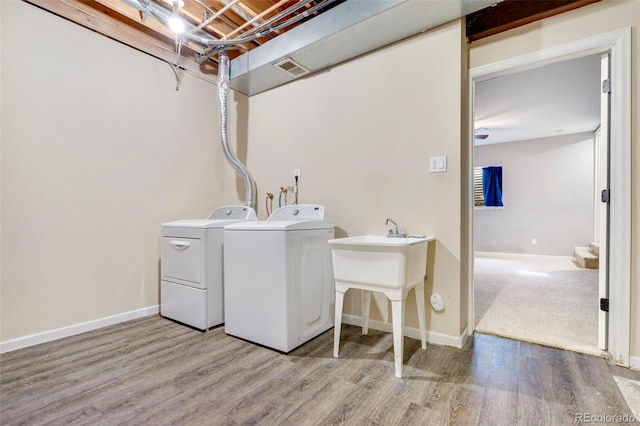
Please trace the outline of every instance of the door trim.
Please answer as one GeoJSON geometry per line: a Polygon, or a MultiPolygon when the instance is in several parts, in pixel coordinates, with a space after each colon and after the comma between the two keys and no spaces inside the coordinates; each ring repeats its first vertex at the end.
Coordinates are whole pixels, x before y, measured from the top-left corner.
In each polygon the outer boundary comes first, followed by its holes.
{"type": "MultiPolygon", "coordinates": [[[[610,134],[610,183],[611,197],[609,223],[609,291],[610,299],[608,348],[613,360],[619,365],[629,367],[630,363],[631,223],[631,28],[627,28],[595,36],[482,66],[469,69],[469,105],[467,142],[467,152],[469,167],[473,166],[474,147],[473,143],[474,91],[476,82],[557,62],[609,51],[611,55],[611,76],[612,80],[610,134]]],[[[474,250],[473,229],[474,221],[472,173],[470,173],[467,189],[467,211],[468,271],[468,329],[471,335],[475,332],[473,286],[474,250]]]]}

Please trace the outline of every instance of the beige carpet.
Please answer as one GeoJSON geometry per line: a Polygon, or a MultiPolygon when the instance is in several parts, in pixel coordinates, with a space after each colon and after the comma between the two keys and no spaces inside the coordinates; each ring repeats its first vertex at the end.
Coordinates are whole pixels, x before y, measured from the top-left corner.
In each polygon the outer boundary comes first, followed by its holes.
{"type": "Polygon", "coordinates": [[[634,419],[628,422],[633,424],[633,420],[640,422],[640,381],[630,379],[616,376],[613,377],[619,388],[629,407],[634,418],[634,419]]]}
{"type": "Polygon", "coordinates": [[[569,257],[497,255],[483,253],[476,254],[474,270],[474,288],[476,332],[484,333],[600,356],[607,355],[597,347],[598,309],[598,271],[578,268],[569,257]]]}

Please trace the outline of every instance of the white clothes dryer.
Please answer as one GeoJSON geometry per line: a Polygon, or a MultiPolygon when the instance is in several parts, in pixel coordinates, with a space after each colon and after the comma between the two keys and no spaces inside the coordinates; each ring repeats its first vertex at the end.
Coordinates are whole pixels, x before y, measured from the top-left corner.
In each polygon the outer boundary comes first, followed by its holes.
{"type": "Polygon", "coordinates": [[[206,330],[224,322],[223,307],[223,226],[234,223],[257,220],[256,213],[252,208],[244,206],[226,206],[214,210],[207,219],[173,221],[162,225],[161,299],[160,310],[161,315],[202,330],[206,330]]]}
{"type": "Polygon", "coordinates": [[[328,242],[334,235],[333,224],[326,219],[324,207],[317,205],[292,205],[276,209],[267,221],[248,222],[226,225],[224,232],[225,256],[225,333],[286,353],[329,329],[333,326],[335,296],[331,252],[328,242]]]}

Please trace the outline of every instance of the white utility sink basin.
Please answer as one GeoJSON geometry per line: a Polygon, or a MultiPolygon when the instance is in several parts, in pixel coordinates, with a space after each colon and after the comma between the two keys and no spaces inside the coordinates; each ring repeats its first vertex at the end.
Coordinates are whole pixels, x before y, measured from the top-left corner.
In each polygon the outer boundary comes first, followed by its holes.
{"type": "Polygon", "coordinates": [[[427,242],[435,239],[434,237],[408,238],[400,238],[371,235],[364,235],[330,240],[328,242],[332,249],[332,254],[335,280],[341,282],[361,284],[399,289],[413,286],[424,279],[426,271],[427,242]]]}
{"type": "Polygon", "coordinates": [[[349,289],[362,289],[362,331],[365,335],[368,331],[371,291],[383,292],[391,302],[393,328],[395,377],[402,377],[404,313],[406,294],[415,287],[422,349],[426,349],[425,308],[424,293],[424,279],[426,274],[427,242],[436,239],[433,237],[411,238],[402,238],[368,235],[328,240],[332,250],[336,294],[335,301],[334,357],[338,357],[339,351],[344,295],[349,289]]]}

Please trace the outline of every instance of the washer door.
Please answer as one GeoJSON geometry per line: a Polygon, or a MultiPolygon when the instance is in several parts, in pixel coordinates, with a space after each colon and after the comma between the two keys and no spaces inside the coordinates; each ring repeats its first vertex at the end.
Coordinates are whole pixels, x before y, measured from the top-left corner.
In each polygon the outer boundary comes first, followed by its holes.
{"type": "Polygon", "coordinates": [[[290,272],[295,277],[291,280],[292,302],[290,306],[293,322],[290,326],[290,333],[294,331],[295,335],[290,335],[290,348],[296,347],[332,327],[334,315],[334,286],[330,248],[327,242],[333,235],[333,230],[328,231],[313,231],[289,232],[292,260],[290,272]]]}

